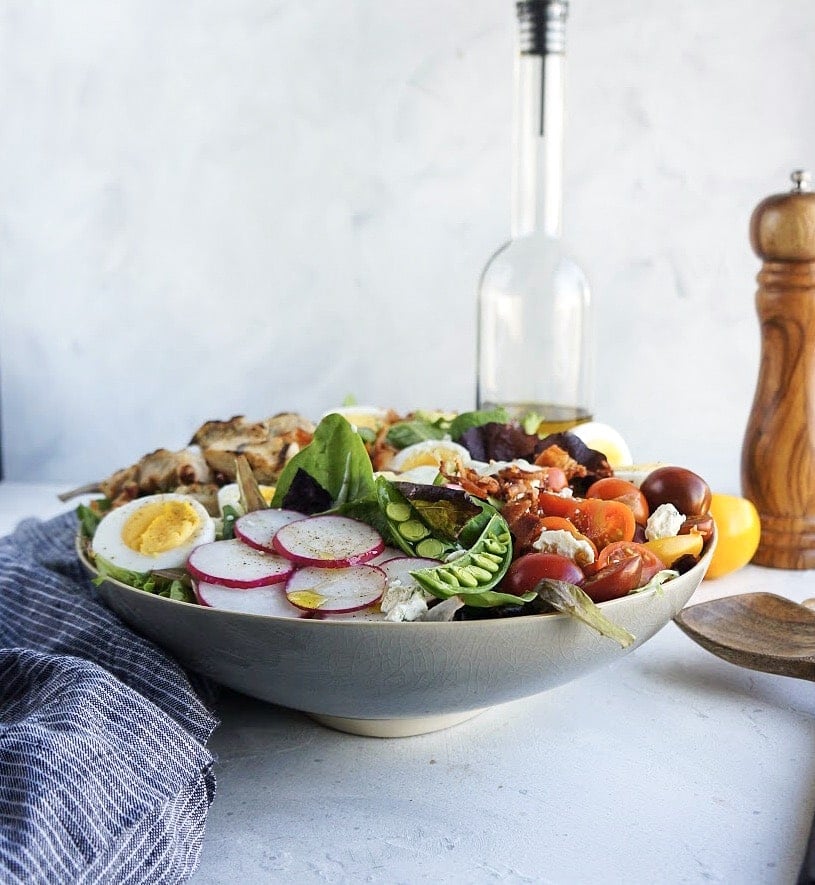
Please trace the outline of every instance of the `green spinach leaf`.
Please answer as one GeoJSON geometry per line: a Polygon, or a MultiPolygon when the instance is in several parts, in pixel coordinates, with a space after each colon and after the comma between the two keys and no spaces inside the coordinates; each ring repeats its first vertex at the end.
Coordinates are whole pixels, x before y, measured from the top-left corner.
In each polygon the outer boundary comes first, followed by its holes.
{"type": "MultiPolygon", "coordinates": [[[[323,418],[315,430],[312,441],[288,462],[277,483],[271,506],[280,508],[299,470],[304,471],[323,489],[331,496],[332,508],[362,499],[371,498],[374,494],[374,480],[371,462],[362,439],[343,416],[333,413],[323,418]]],[[[287,501],[287,506],[297,509],[295,502],[287,501]]]]}

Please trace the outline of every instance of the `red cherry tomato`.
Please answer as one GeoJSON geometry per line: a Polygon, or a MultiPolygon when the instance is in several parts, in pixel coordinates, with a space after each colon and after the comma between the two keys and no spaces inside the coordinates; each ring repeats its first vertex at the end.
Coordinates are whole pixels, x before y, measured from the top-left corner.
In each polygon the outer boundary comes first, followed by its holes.
{"type": "Polygon", "coordinates": [[[618,541],[629,541],[633,539],[637,527],[632,510],[620,501],[607,501],[595,498],[590,498],[577,501],[575,509],[569,518],[581,533],[585,535],[601,550],[609,544],[618,541]]]}
{"type": "Polygon", "coordinates": [[[546,530],[561,530],[569,532],[576,537],[580,534],[572,522],[565,517],[559,516],[545,516],[540,519],[540,525],[546,530]]]}
{"type": "Polygon", "coordinates": [[[546,579],[565,581],[572,584],[580,584],[584,578],[583,572],[577,564],[567,557],[558,554],[548,553],[530,553],[520,557],[512,563],[501,585],[501,591],[520,596],[536,587],[539,581],[546,579]]]}
{"type": "Polygon", "coordinates": [[[608,565],[598,571],[583,582],[582,588],[594,602],[602,602],[621,597],[642,586],[643,560],[638,556],[633,556],[622,561],[608,565]]]}
{"type": "Polygon", "coordinates": [[[594,543],[586,536],[580,532],[570,520],[564,517],[551,516],[547,516],[540,519],[539,523],[544,530],[557,530],[566,531],[578,540],[587,542],[593,548],[595,559],[598,552],[594,543]]]}
{"type": "Polygon", "coordinates": [[[576,499],[570,496],[563,496],[541,491],[538,496],[538,508],[541,514],[545,516],[555,516],[569,518],[576,508],[579,503],[582,503],[582,499],[576,499]]]}
{"type": "Polygon", "coordinates": [[[660,571],[665,568],[663,561],[651,550],[642,544],[632,541],[619,541],[606,546],[599,554],[597,564],[599,568],[624,561],[629,558],[639,556],[642,560],[641,586],[647,583],[660,571]]]}
{"type": "Polygon", "coordinates": [[[639,488],[632,483],[616,477],[605,477],[594,482],[587,490],[586,497],[620,501],[630,507],[638,524],[645,525],[649,516],[650,512],[647,500],[639,488]]]}

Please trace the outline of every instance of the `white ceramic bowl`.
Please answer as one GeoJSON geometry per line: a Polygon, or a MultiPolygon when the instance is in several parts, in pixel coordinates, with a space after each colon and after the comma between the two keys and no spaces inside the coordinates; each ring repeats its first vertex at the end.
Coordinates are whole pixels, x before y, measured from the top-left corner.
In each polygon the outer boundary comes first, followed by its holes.
{"type": "MultiPolygon", "coordinates": [[[[405,736],[438,730],[468,719],[488,707],[540,693],[612,663],[649,639],[681,610],[704,577],[713,552],[713,542],[700,563],[659,590],[635,594],[601,604],[605,614],[636,637],[627,649],[565,615],[553,614],[447,623],[425,622],[402,623],[337,620],[294,619],[234,613],[158,597],[109,579],[98,586],[103,599],[128,625],[172,653],[187,668],[247,695],[304,712],[326,725],[352,733],[383,737],[405,736]]],[[[98,574],[78,546],[80,559],[91,575],[98,574]]]]}

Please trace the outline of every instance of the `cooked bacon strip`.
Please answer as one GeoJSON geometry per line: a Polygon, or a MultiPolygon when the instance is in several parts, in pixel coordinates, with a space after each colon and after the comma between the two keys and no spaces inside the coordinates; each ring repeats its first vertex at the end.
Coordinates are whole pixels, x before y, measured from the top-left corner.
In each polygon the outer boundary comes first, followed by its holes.
{"type": "Polygon", "coordinates": [[[375,441],[368,447],[368,451],[374,471],[378,471],[387,470],[391,461],[398,450],[386,441],[388,431],[390,425],[386,425],[381,428],[377,434],[375,441]]]}
{"type": "Polygon", "coordinates": [[[523,469],[515,465],[510,465],[494,474],[484,475],[457,462],[452,468],[450,464],[442,464],[441,472],[449,482],[458,484],[467,492],[483,499],[490,497],[496,498],[506,502],[524,498],[537,501],[539,491],[549,490],[549,473],[546,467],[533,471],[523,469]]]}
{"type": "Polygon", "coordinates": [[[537,456],[534,462],[536,465],[548,467],[557,467],[563,470],[569,482],[576,477],[585,477],[588,472],[586,467],[571,457],[567,451],[556,445],[550,445],[537,456]]]}

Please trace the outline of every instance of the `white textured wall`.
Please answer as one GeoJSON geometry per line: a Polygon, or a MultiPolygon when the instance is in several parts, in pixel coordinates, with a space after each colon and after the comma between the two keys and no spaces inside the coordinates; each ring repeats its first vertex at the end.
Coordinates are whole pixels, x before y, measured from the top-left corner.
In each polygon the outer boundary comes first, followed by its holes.
{"type": "MultiPolygon", "coordinates": [[[[509,0],[196,0],[0,0],[0,368],[6,477],[89,481],[161,445],[181,446],[201,420],[241,413],[256,417],[292,407],[314,416],[346,397],[399,407],[470,407],[474,396],[475,287],[481,266],[508,231],[513,5],[509,0]]],[[[757,372],[758,329],[753,306],[755,261],[746,238],[750,211],[765,194],[786,188],[790,169],[815,164],[815,4],[810,0],[709,0],[685,4],[669,0],[575,0],[569,25],[566,231],[593,282],[598,332],[597,414],[623,431],[640,459],[679,459],[736,490],[738,457],[757,372]]]]}

